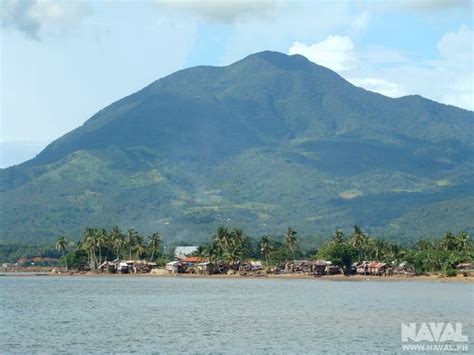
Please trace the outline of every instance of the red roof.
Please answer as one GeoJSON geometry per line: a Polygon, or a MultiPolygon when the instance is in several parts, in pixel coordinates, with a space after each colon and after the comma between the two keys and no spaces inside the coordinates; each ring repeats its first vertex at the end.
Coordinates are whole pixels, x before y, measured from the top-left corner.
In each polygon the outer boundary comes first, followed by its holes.
{"type": "Polygon", "coordinates": [[[387,264],[382,262],[378,262],[374,261],[369,264],[369,267],[374,268],[378,268],[382,267],[387,266],[387,264]]]}
{"type": "Polygon", "coordinates": [[[191,257],[187,257],[183,259],[181,259],[182,262],[195,263],[200,262],[204,262],[208,260],[206,259],[201,257],[193,256],[191,257]]]}

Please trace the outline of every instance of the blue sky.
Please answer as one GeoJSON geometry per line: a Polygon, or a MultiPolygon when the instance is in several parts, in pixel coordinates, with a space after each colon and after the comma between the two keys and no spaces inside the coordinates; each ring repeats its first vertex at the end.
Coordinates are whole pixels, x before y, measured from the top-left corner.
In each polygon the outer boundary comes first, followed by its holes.
{"type": "Polygon", "coordinates": [[[31,158],[48,143],[80,125],[98,110],[162,77],[182,68],[197,65],[227,65],[251,53],[268,49],[290,54],[298,53],[317,63],[331,68],[356,85],[394,97],[417,93],[434,100],[472,110],[474,106],[473,89],[473,7],[471,1],[442,0],[380,1],[292,1],[275,0],[247,1],[188,0],[119,1],[2,0],[1,7],[0,130],[0,166],[5,167],[31,158]]]}

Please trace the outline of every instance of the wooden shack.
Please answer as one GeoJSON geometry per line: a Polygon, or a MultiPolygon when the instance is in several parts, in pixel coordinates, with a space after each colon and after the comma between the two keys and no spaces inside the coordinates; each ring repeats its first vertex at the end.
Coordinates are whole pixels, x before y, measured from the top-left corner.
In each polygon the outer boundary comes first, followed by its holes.
{"type": "Polygon", "coordinates": [[[374,261],[369,264],[369,273],[372,275],[382,276],[390,267],[388,264],[381,262],[376,262],[374,261]]]}
{"type": "Polygon", "coordinates": [[[183,264],[179,261],[173,261],[166,264],[165,269],[169,273],[174,274],[179,273],[183,273],[185,268],[184,268],[183,264]]]}
{"type": "Polygon", "coordinates": [[[213,263],[206,261],[204,262],[198,263],[196,266],[196,271],[198,274],[209,275],[217,273],[216,267],[213,263]]]}
{"type": "Polygon", "coordinates": [[[326,275],[326,268],[332,264],[330,261],[322,260],[311,261],[312,271],[312,273],[316,276],[326,275]]]}
{"type": "Polygon", "coordinates": [[[353,265],[356,269],[356,274],[361,275],[368,275],[369,273],[369,265],[370,263],[366,261],[363,261],[355,263],[353,265]]]}

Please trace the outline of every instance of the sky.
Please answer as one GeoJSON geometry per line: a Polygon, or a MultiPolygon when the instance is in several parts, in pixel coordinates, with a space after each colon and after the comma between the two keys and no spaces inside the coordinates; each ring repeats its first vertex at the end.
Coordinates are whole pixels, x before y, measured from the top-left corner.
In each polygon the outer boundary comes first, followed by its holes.
{"type": "Polygon", "coordinates": [[[82,124],[96,112],[117,100],[141,89],[155,80],[184,68],[199,65],[227,65],[252,53],[272,49],[287,54],[302,54],[310,60],[333,70],[355,85],[392,97],[419,94],[430,99],[470,110],[474,110],[473,65],[473,2],[468,0],[329,1],[269,0],[252,1],[242,0],[179,0],[119,1],[1,0],[0,11],[0,168],[20,163],[33,157],[50,142],[82,124]]]}

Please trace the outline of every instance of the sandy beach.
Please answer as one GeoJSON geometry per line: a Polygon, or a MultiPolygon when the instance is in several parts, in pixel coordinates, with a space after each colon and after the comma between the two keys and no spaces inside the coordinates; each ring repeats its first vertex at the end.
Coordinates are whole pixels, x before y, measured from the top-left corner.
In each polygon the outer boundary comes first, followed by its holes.
{"type": "Polygon", "coordinates": [[[298,280],[298,279],[351,282],[352,281],[362,282],[385,281],[389,282],[406,281],[435,282],[453,282],[474,283],[474,275],[464,276],[460,274],[455,277],[447,277],[437,273],[412,276],[399,275],[389,276],[355,275],[333,275],[315,276],[301,273],[261,274],[251,274],[243,275],[237,274],[233,275],[221,274],[210,275],[182,273],[184,274],[158,273],[119,274],[88,272],[83,272],[60,270],[53,271],[51,268],[34,267],[36,268],[21,268],[17,270],[12,270],[0,271],[0,276],[31,277],[62,277],[66,276],[83,277],[101,277],[124,278],[134,278],[139,277],[152,278],[156,277],[160,278],[183,278],[198,279],[202,278],[209,279],[237,279],[241,278],[264,279],[298,280]]]}

